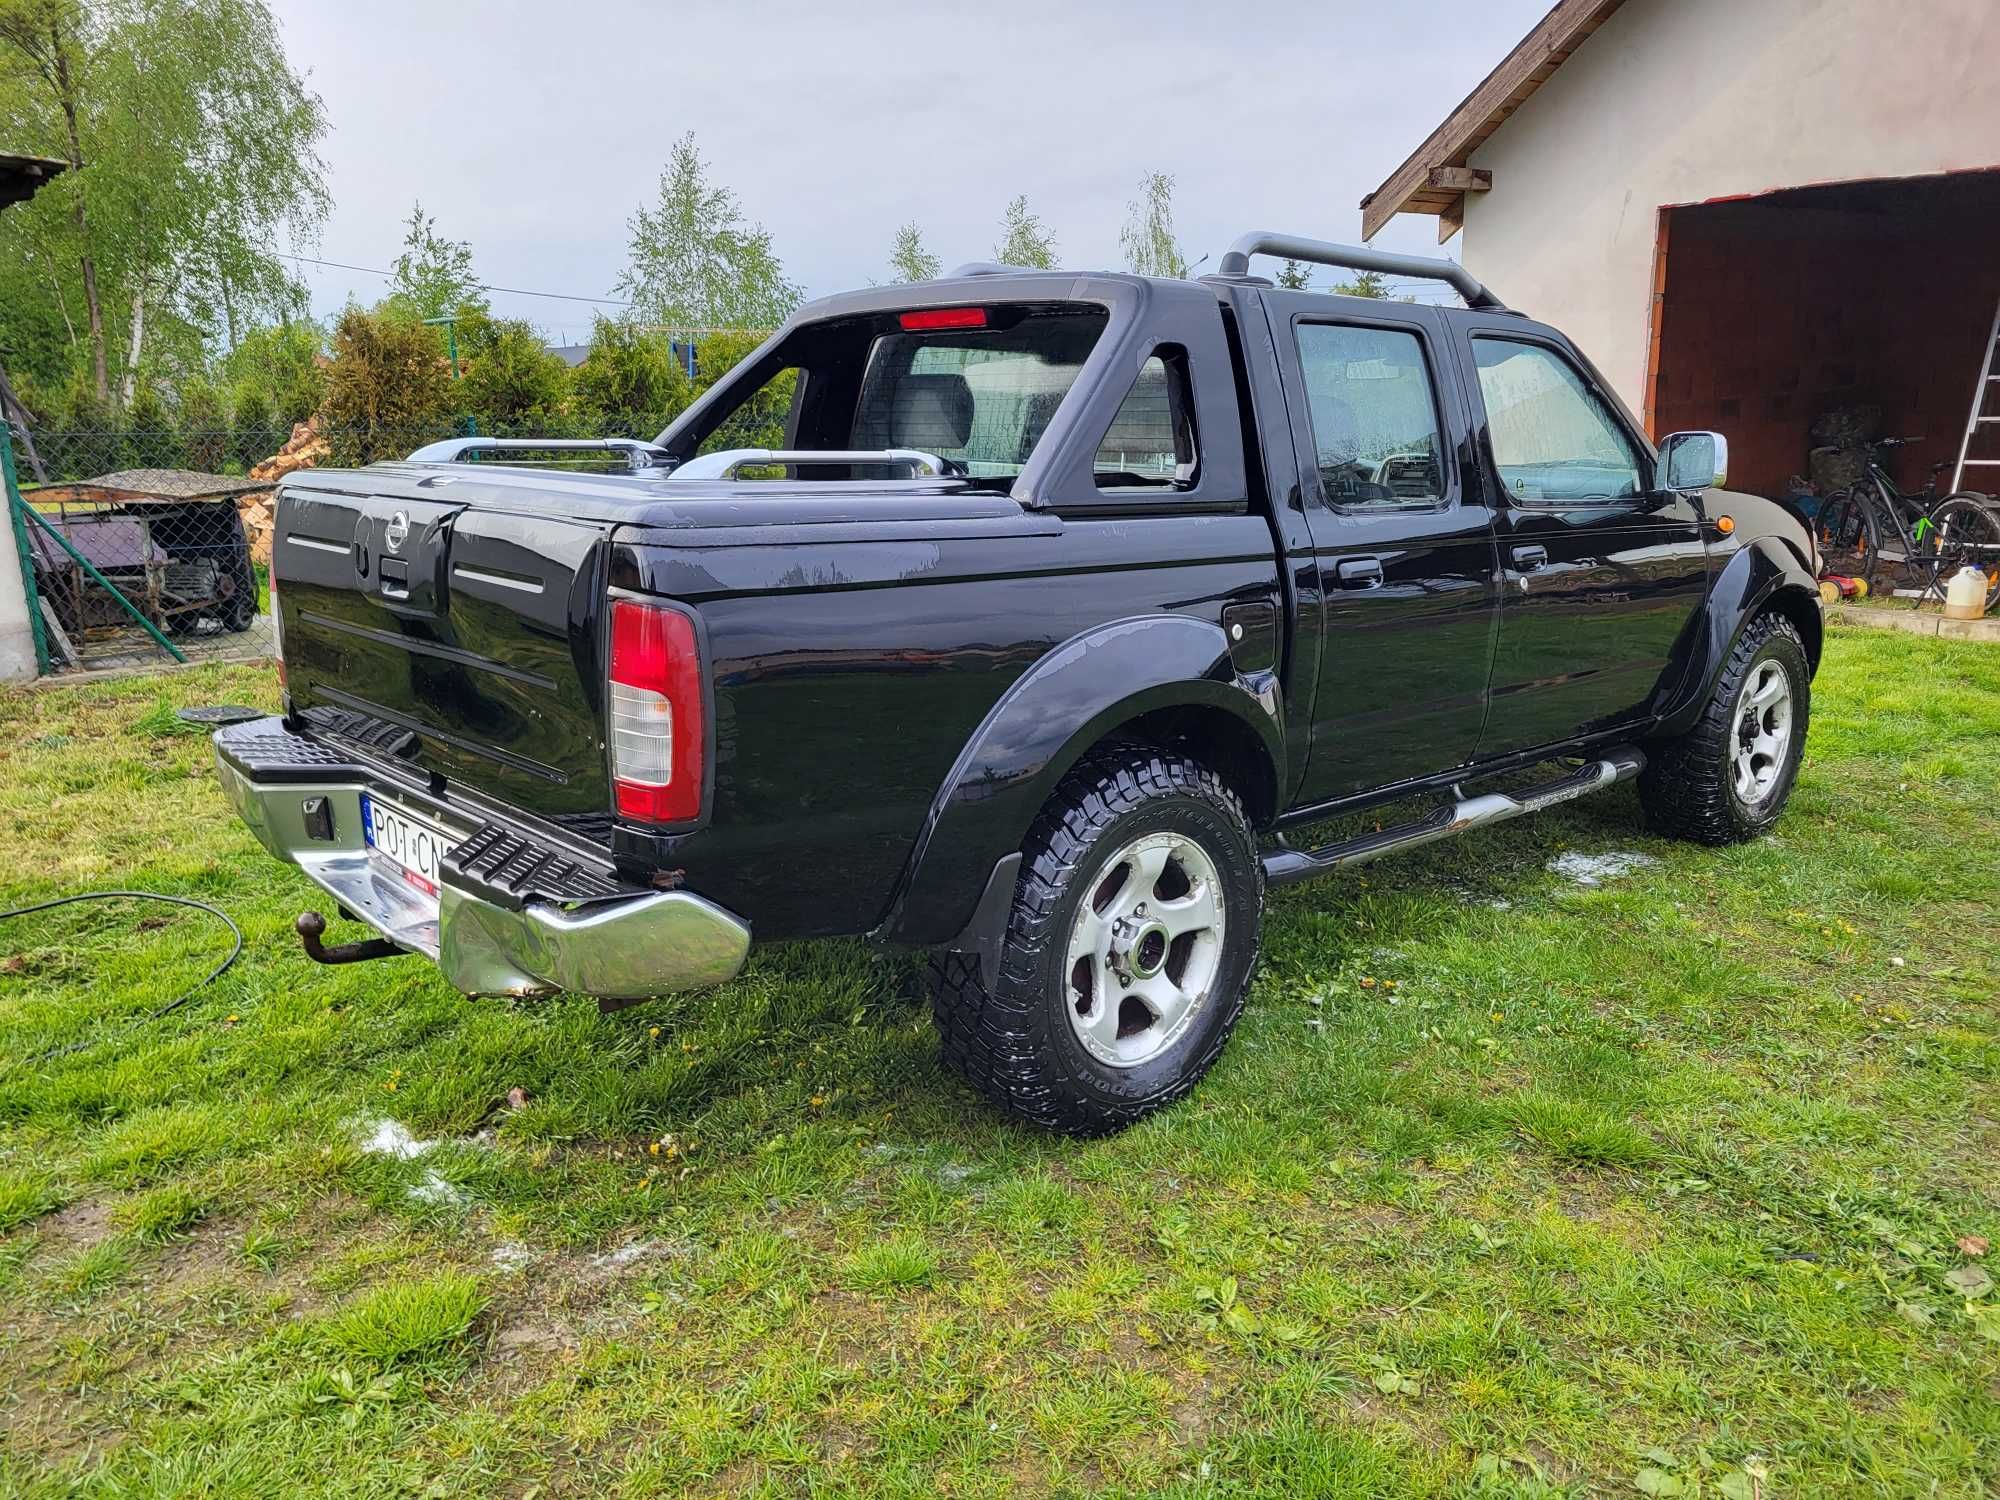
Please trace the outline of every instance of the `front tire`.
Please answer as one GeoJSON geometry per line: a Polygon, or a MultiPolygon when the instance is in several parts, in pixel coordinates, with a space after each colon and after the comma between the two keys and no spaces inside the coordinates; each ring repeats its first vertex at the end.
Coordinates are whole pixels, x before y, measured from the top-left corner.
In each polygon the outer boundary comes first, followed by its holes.
{"type": "Polygon", "coordinates": [[[1765,833],[1782,813],[1798,774],[1810,717],[1810,668],[1799,632],[1784,616],[1773,611],[1758,616],[1742,631],[1697,722],[1685,735],[1648,746],[1648,763],[1638,782],[1641,801],[1652,827],[1666,835],[1714,846],[1743,842],[1765,833]]]}
{"type": "Polygon", "coordinates": [[[1258,949],[1265,884],[1254,836],[1237,798],[1214,772],[1186,756],[1142,746],[1115,746],[1093,752],[1065,777],[1029,833],[995,981],[984,985],[974,958],[944,953],[932,967],[932,1006],[946,1057],[990,1100],[1020,1118],[1073,1135],[1096,1135],[1122,1128],[1186,1094],[1213,1064],[1241,1012],[1258,949]]]}

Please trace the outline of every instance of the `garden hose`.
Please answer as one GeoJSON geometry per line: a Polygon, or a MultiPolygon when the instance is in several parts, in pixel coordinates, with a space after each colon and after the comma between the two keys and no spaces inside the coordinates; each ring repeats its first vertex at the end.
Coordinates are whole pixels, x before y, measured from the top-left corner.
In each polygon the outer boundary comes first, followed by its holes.
{"type": "MultiPolygon", "coordinates": [[[[243,950],[244,936],[237,923],[217,906],[191,898],[144,891],[104,890],[61,897],[0,911],[0,921],[76,903],[103,900],[135,900],[163,902],[206,912],[223,922],[232,933],[233,943],[228,955],[199,982],[164,1004],[132,1021],[116,1035],[125,1035],[162,1018],[186,1005],[196,994],[223,976],[235,963],[243,950]]],[[[20,1060],[15,1066],[22,1067],[77,1053],[105,1038],[88,1038],[67,1045],[49,1048],[20,1060]]]]}

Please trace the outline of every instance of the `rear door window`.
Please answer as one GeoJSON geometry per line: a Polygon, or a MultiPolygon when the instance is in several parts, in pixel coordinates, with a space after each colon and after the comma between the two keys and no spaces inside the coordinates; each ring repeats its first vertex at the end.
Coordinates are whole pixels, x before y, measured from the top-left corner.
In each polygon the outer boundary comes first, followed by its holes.
{"type": "Polygon", "coordinates": [[[1343,510],[1427,509],[1442,506],[1447,497],[1443,446],[1434,381],[1422,338],[1407,329],[1328,323],[1299,323],[1296,330],[1317,468],[1326,503],[1343,510]]]}
{"type": "Polygon", "coordinates": [[[1010,478],[1019,475],[1104,329],[1107,317],[1101,309],[1029,314],[1007,327],[892,333],[876,337],[868,355],[849,445],[857,449],[912,448],[955,462],[975,477],[1010,478]]]}

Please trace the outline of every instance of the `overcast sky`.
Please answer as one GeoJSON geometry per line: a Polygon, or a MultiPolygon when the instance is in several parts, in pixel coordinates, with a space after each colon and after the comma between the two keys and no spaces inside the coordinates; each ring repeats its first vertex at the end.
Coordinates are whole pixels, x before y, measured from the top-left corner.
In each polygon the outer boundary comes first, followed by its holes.
{"type": "MultiPolygon", "coordinates": [[[[914,219],[946,265],[992,255],[1004,204],[1021,192],[1054,231],[1065,266],[1117,267],[1118,233],[1142,172],[1173,173],[1179,235],[1190,259],[1219,253],[1248,227],[1358,240],[1359,202],[1535,23],[1549,0],[1267,0],[1253,8],[1159,0],[1136,3],[823,3],[651,4],[638,0],[273,0],[289,55],[327,105],[333,129],[325,148],[336,207],[316,253],[326,259],[387,268],[416,198],[449,236],[470,241],[481,279],[503,286],[610,298],[626,257],[628,215],[653,196],[670,143],[692,128],[716,181],[735,189],[747,217],[769,228],[789,275],[814,296],[884,279],[895,227],[914,219]]],[[[581,303],[494,294],[496,311],[533,320],[557,343],[587,338],[592,308],[581,303]]],[[[382,278],[302,266],[319,314],[382,295],[382,278]]],[[[1402,217],[1376,241],[1387,248],[1436,253],[1434,218],[1402,217]]]]}

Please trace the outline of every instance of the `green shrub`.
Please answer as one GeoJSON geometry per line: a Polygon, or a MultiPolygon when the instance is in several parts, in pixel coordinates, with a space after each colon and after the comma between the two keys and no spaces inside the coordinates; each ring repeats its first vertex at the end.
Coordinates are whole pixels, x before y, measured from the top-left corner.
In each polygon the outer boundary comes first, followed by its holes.
{"type": "Polygon", "coordinates": [[[252,329],[244,335],[223,362],[223,377],[238,390],[253,387],[263,393],[270,408],[272,424],[284,434],[318,410],[326,395],[327,373],[321,361],[324,340],[321,328],[314,322],[296,320],[252,329]]]}
{"type": "MultiPolygon", "coordinates": [[[[785,370],[765,384],[701,444],[701,451],[710,452],[742,447],[783,448],[785,422],[790,410],[797,372],[785,370]]],[[[705,392],[762,344],[766,335],[762,332],[729,330],[702,335],[697,344],[695,390],[697,397],[705,392]]]]}
{"type": "Polygon", "coordinates": [[[180,426],[184,437],[188,466],[202,472],[217,473],[227,460],[229,448],[229,419],[220,393],[206,378],[197,378],[189,381],[181,393],[180,426]]]}
{"type": "Polygon", "coordinates": [[[400,457],[423,442],[443,435],[452,397],[450,372],[433,330],[410,318],[375,314],[350,306],[337,322],[333,338],[334,362],[328,373],[325,420],[334,463],[368,463],[379,457],[400,457]]]}
{"type": "Polygon", "coordinates": [[[453,390],[454,405],[477,421],[481,433],[503,436],[560,436],[569,425],[570,369],[560,357],[547,349],[540,335],[525,321],[477,319],[459,327],[462,377],[453,390]]]}
{"type": "Polygon", "coordinates": [[[149,381],[141,381],[136,385],[133,399],[127,408],[119,468],[181,468],[187,465],[187,453],[184,438],[149,381]]]}
{"type": "Polygon", "coordinates": [[[232,417],[231,456],[245,471],[266,459],[280,445],[274,438],[274,421],[268,398],[260,387],[249,385],[239,390],[232,417]]]}
{"type": "Polygon", "coordinates": [[[666,336],[644,330],[630,323],[597,319],[587,357],[571,376],[577,417],[594,434],[651,438],[693,400],[694,388],[666,336]]]}

